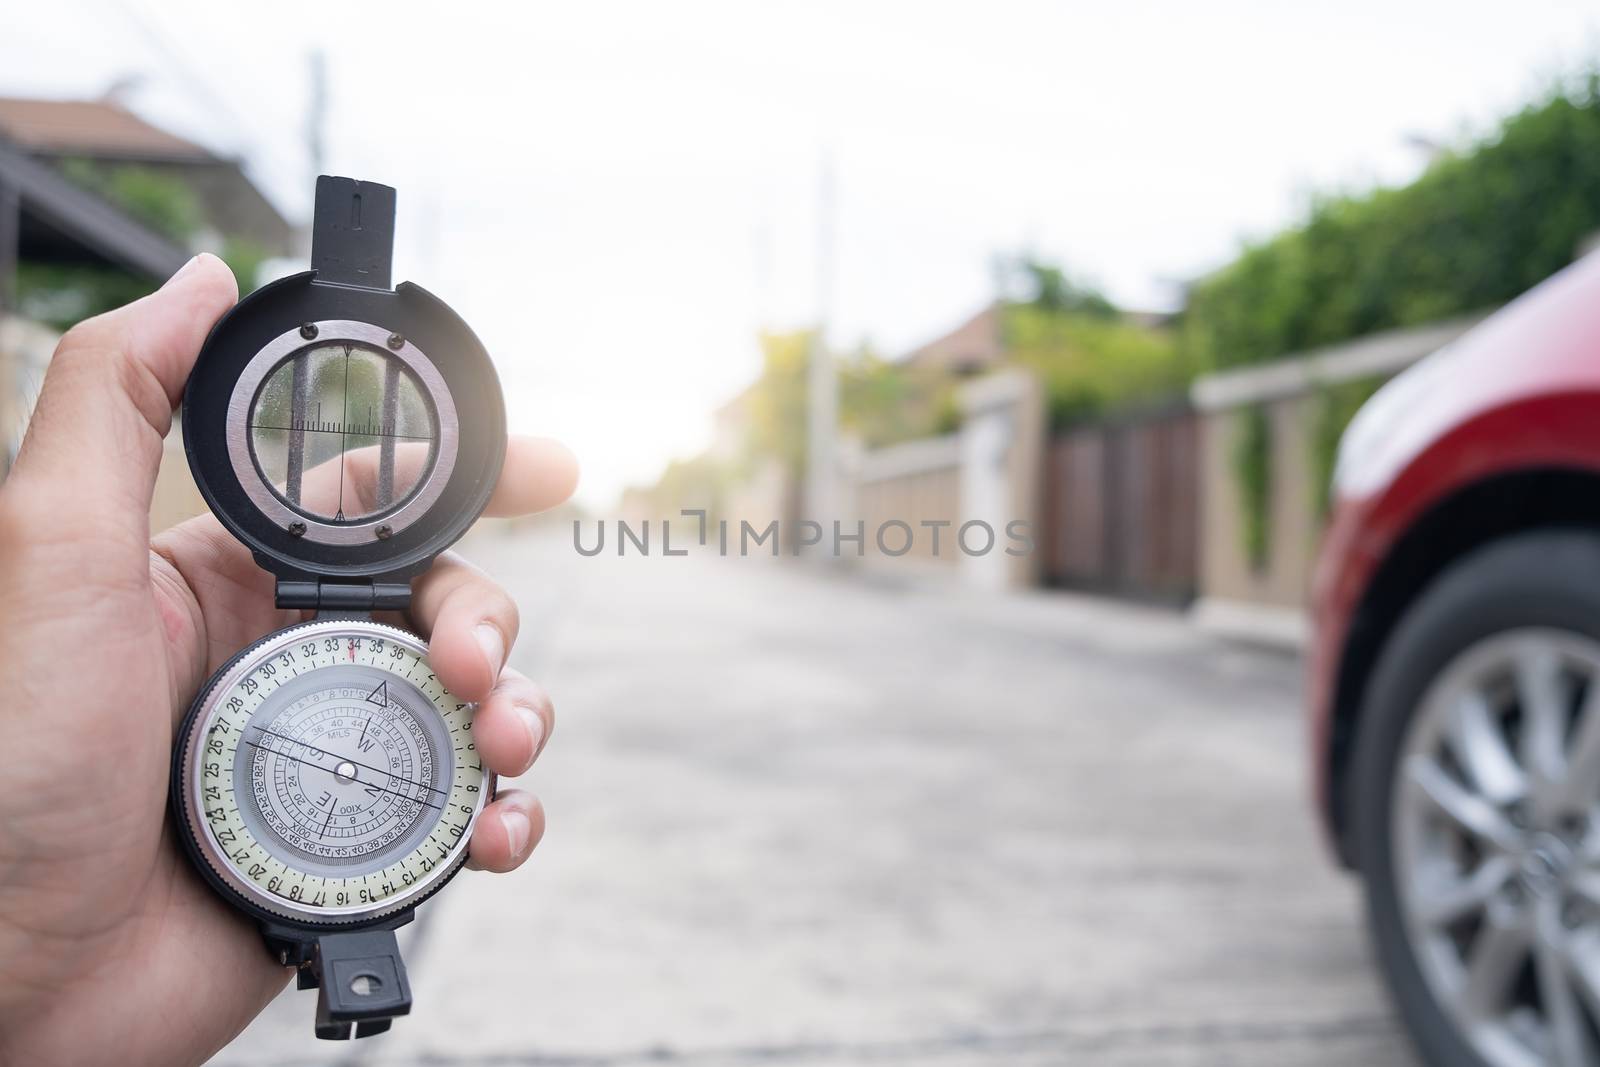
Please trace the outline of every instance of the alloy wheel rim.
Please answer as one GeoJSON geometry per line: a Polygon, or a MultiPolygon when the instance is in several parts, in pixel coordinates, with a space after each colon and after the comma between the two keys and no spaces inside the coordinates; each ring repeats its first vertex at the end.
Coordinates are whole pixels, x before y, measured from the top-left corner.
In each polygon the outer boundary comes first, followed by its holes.
{"type": "Polygon", "coordinates": [[[1493,1067],[1575,1067],[1600,1063],[1600,643],[1567,631],[1520,628],[1480,641],[1455,658],[1430,685],[1408,729],[1394,772],[1391,817],[1392,858],[1409,947],[1433,996],[1477,1053],[1493,1067]]]}

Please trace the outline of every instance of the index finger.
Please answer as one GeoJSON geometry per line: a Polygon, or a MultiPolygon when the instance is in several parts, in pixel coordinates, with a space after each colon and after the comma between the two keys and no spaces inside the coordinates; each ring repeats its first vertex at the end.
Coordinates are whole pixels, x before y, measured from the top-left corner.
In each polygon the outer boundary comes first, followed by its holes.
{"type": "Polygon", "coordinates": [[[577,460],[571,451],[554,439],[511,435],[508,439],[505,460],[497,485],[484,513],[494,517],[512,517],[531,514],[554,507],[566,501],[576,488],[579,474],[577,460]]]}

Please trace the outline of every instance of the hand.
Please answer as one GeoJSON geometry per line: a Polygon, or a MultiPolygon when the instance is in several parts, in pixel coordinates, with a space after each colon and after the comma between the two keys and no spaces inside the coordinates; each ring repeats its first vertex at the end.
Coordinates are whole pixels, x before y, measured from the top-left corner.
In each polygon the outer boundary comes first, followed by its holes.
{"type": "MultiPolygon", "coordinates": [[[[273,578],[208,514],[149,540],[149,509],[164,437],[193,361],[210,327],[237,299],[232,273],[215,257],[199,256],[154,295],[75,327],[59,345],[15,468],[0,489],[0,901],[0,1065],[201,1063],[247,1025],[293,973],[270,959],[254,926],[205,887],[181,854],[165,816],[173,730],[207,677],[249,642],[308,616],[273,608],[273,578]]],[[[463,699],[479,701],[474,731],[485,765],[502,775],[520,775],[537,757],[553,726],[551,703],[535,685],[504,665],[518,627],[516,607],[504,590],[448,553],[415,583],[409,626],[430,640],[430,659],[441,680],[463,699]]],[[[512,516],[556,505],[570,494],[577,476],[571,455],[553,443],[513,438],[489,513],[512,516]]],[[[507,872],[525,860],[543,833],[543,812],[532,795],[504,790],[478,821],[469,846],[472,866],[507,872]]]]}

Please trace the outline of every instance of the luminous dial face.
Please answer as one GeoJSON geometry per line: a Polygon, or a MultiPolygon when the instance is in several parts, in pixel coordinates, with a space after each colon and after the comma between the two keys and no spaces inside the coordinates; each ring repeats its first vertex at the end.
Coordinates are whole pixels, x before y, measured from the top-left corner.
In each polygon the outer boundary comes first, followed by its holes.
{"type": "Polygon", "coordinates": [[[453,697],[434,676],[420,641],[401,631],[367,622],[318,622],[280,632],[249,651],[217,680],[191,723],[184,751],[185,821],[203,856],[228,887],[267,911],[302,921],[334,923],[360,921],[400,909],[424,894],[464,860],[473,821],[493,789],[472,742],[472,706],[453,697]]]}

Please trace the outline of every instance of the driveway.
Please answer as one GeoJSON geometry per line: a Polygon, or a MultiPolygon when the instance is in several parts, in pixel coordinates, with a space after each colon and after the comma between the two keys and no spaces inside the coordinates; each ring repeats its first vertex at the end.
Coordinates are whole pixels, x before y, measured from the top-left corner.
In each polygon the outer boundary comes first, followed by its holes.
{"type": "Polygon", "coordinates": [[[1414,1065],[1384,997],[1360,927],[1357,885],[1331,868],[1306,807],[1296,662],[1207,640],[1168,612],[1051,593],[995,599],[747,559],[580,558],[565,531],[553,536],[479,534],[466,551],[514,590],[525,614],[516,663],[554,692],[560,723],[542,763],[527,779],[549,808],[548,837],[527,870],[508,877],[465,873],[406,933],[416,1012],[384,1037],[342,1046],[311,1039],[314,994],[289,992],[214,1062],[225,1064],[913,1065],[1414,1065]]]}

